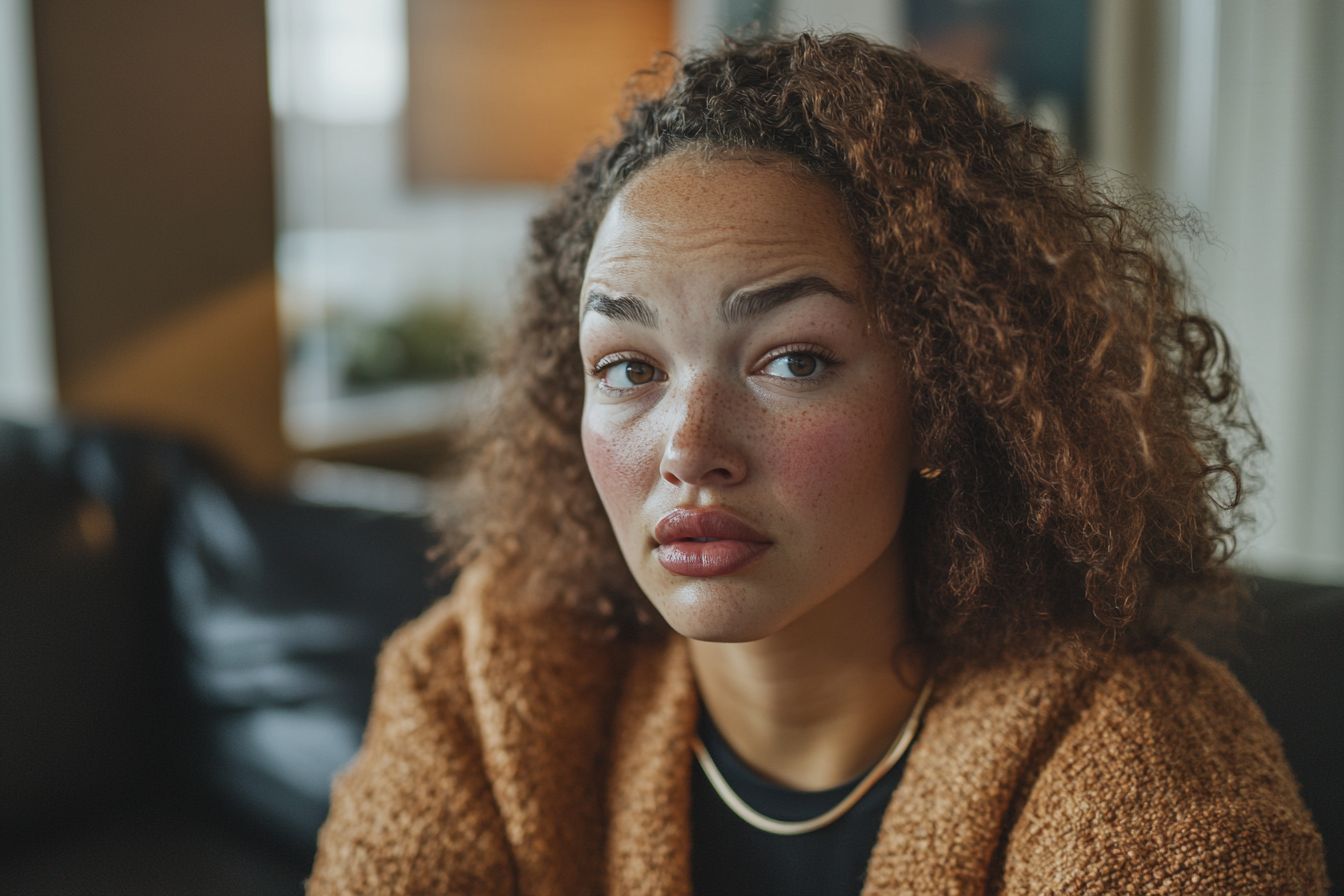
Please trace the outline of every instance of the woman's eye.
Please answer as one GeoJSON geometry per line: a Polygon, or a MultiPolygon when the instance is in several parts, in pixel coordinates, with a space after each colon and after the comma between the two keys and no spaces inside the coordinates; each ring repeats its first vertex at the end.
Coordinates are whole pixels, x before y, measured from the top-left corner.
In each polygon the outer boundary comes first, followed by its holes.
{"type": "Polygon", "coordinates": [[[601,379],[608,386],[615,389],[628,389],[656,381],[658,370],[650,364],[637,360],[617,361],[601,370],[601,379]]]}
{"type": "Polygon", "coordinates": [[[768,375],[784,378],[806,378],[818,374],[828,366],[827,362],[811,352],[793,352],[774,358],[764,367],[762,372],[768,375]]]}

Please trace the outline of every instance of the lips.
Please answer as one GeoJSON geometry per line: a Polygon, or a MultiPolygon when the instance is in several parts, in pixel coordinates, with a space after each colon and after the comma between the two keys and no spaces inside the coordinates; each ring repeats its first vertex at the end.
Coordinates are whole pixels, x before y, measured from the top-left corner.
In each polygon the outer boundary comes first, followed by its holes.
{"type": "Polygon", "coordinates": [[[658,547],[654,550],[662,566],[675,575],[706,577],[727,575],[740,571],[760,558],[771,547],[772,542],[745,520],[727,511],[713,508],[677,508],[659,520],[654,532],[658,547]]]}

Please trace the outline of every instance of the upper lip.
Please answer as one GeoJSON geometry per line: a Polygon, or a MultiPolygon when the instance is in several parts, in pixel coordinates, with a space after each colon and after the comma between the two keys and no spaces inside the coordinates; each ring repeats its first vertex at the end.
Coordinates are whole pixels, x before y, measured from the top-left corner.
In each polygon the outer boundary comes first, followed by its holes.
{"type": "Polygon", "coordinates": [[[729,511],[717,508],[676,508],[664,516],[656,526],[654,536],[661,546],[680,540],[698,538],[713,538],[766,543],[770,540],[744,519],[729,511]]]}

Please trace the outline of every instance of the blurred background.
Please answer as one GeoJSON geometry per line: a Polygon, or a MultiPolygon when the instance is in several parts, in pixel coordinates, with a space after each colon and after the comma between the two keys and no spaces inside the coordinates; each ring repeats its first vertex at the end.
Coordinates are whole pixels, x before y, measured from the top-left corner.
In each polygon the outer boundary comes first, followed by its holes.
{"type": "MultiPolygon", "coordinates": [[[[331,688],[366,692],[379,639],[448,586],[424,561],[426,479],[452,469],[464,424],[491,404],[482,364],[514,294],[528,221],[584,146],[610,132],[623,84],[661,51],[702,47],[722,34],[853,29],[905,47],[987,84],[1019,114],[1055,131],[1090,167],[1162,194],[1202,223],[1206,237],[1181,247],[1203,301],[1229,332],[1271,451],[1241,562],[1251,573],[1302,583],[1344,585],[1344,2],[1330,0],[434,0],[0,0],[0,422],[0,460],[9,466],[0,496],[4,648],[30,666],[4,665],[4,705],[49,740],[3,735],[0,830],[17,831],[41,815],[48,832],[65,830],[46,787],[84,780],[76,751],[61,770],[29,774],[76,730],[106,738],[86,717],[53,728],[51,702],[23,678],[67,648],[69,629],[50,608],[20,610],[22,582],[39,601],[54,592],[49,568],[75,569],[95,592],[130,538],[135,506],[160,528],[142,558],[170,615],[167,638],[189,658],[183,688],[211,713],[206,740],[235,749],[234,808],[295,842],[272,876],[289,882],[306,860],[329,780],[356,745],[368,696],[333,702],[331,688]],[[339,653],[347,665],[338,687],[302,663],[339,653]],[[390,576],[403,587],[368,620],[368,591],[390,576]],[[30,546],[41,531],[18,507],[50,515],[50,555],[30,546]],[[131,485],[152,481],[153,502],[131,506],[131,485]],[[311,604],[272,606],[279,593],[311,595],[311,604]],[[24,633],[43,618],[50,644],[24,633]],[[338,591],[353,616],[331,611],[338,591]],[[244,666],[257,682],[235,688],[244,666]],[[15,573],[39,554],[47,565],[15,573]]],[[[111,687],[105,667],[87,667],[83,687],[111,687]]],[[[219,853],[217,842],[203,839],[173,854],[219,853]]],[[[137,658],[117,675],[163,675],[137,658]]],[[[88,598],[69,605],[70,619],[88,620],[88,598]]],[[[105,856],[137,854],[101,839],[105,856]]]]}
{"type": "Polygon", "coordinates": [[[431,473],[450,455],[452,433],[489,395],[476,378],[494,329],[507,312],[528,219],[582,148],[609,131],[623,83],[661,50],[701,45],[721,32],[856,28],[988,82],[1015,110],[1060,133],[1084,159],[1202,214],[1213,243],[1190,248],[1193,279],[1234,340],[1272,453],[1246,562],[1271,574],[1344,583],[1344,185],[1344,10],[1331,0],[780,0],[274,0],[270,2],[2,0],[0,23],[0,414],[69,413],[148,426],[200,440],[255,482],[284,483],[300,458],[335,459],[431,473]]]}

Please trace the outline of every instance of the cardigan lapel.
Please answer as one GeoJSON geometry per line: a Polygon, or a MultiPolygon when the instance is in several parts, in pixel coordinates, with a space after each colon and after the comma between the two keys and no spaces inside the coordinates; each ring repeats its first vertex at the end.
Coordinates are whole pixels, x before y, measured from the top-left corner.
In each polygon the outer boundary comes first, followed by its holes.
{"type": "MultiPolygon", "coordinates": [[[[691,743],[699,707],[685,639],[670,634],[662,643],[633,646],[627,654],[587,635],[561,612],[530,625],[500,624],[480,595],[463,596],[463,655],[484,757],[517,866],[520,893],[541,896],[600,892],[630,896],[690,896],[690,803],[691,743]],[[608,768],[606,799],[590,782],[599,780],[608,768]]],[[[961,675],[937,688],[902,780],[884,817],[868,868],[864,896],[892,893],[976,896],[993,891],[1002,842],[1031,777],[1049,751],[1051,734],[1065,729],[1061,716],[1078,708],[1077,690],[1091,677],[1061,662],[1044,661],[961,675]]]]}
{"type": "Polygon", "coordinates": [[[502,619],[489,608],[486,594],[463,594],[463,655],[485,764],[517,868],[519,892],[528,896],[559,896],[596,893],[601,889],[604,821],[603,780],[610,721],[624,666],[624,653],[584,629],[564,611],[554,610],[524,624],[502,619]]]}
{"type": "Polygon", "coordinates": [[[699,707],[685,639],[670,634],[666,643],[639,647],[617,709],[609,787],[610,814],[607,849],[608,893],[624,896],[690,896],[690,802],[691,742],[699,707]]]}
{"type": "Polygon", "coordinates": [[[1002,843],[1029,779],[1050,748],[1049,738],[1064,728],[1061,715],[1077,710],[1077,691],[1088,676],[1060,662],[1045,661],[964,674],[938,689],[926,714],[922,730],[910,754],[905,774],[886,812],[868,868],[864,896],[893,893],[976,896],[993,890],[1002,843]]]}

